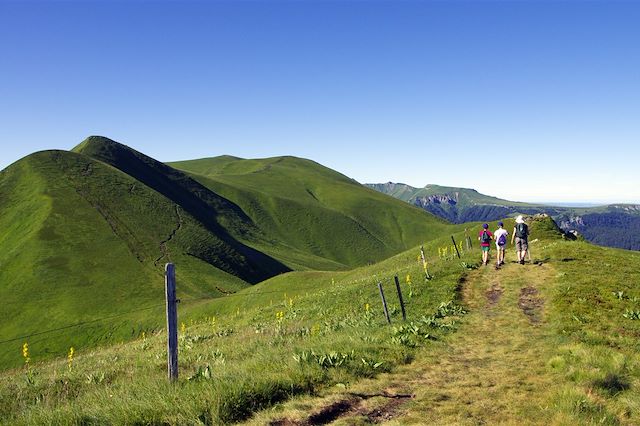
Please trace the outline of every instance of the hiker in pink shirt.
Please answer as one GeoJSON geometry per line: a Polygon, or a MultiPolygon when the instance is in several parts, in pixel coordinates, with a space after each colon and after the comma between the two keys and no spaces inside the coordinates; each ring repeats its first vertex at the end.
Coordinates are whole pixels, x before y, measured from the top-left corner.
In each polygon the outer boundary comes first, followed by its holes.
{"type": "Polygon", "coordinates": [[[488,229],[488,225],[486,222],[483,226],[483,230],[480,231],[478,239],[480,242],[482,251],[482,255],[483,265],[487,265],[488,261],[491,242],[493,239],[493,234],[488,229]]]}

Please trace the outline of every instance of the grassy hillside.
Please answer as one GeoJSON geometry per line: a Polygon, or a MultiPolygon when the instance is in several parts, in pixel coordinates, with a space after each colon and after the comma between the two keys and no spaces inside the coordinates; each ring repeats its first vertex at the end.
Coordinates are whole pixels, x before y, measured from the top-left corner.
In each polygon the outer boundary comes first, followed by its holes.
{"type": "Polygon", "coordinates": [[[170,200],[194,218],[212,234],[216,235],[224,249],[214,251],[211,258],[206,260],[211,262],[214,258],[219,260],[218,267],[239,276],[246,281],[254,283],[288,270],[282,264],[258,251],[238,241],[232,234],[249,241],[259,238],[258,231],[241,209],[224,198],[204,187],[183,173],[126,146],[104,137],[95,136],[87,138],[72,151],[80,153],[115,167],[170,200]],[[243,262],[237,262],[241,257],[243,262]]]}
{"type": "Polygon", "coordinates": [[[244,160],[231,157],[215,158],[169,163],[174,167],[188,172],[202,184],[237,204],[265,234],[284,245],[286,249],[261,245],[261,249],[297,268],[303,265],[321,269],[331,269],[351,267],[377,261],[417,244],[427,235],[441,236],[450,225],[418,209],[365,188],[346,176],[308,160],[292,157],[281,157],[253,160],[244,160]],[[309,253],[325,261],[317,262],[309,258],[309,253]]]}
{"type": "MultiPolygon", "coordinates": [[[[196,423],[215,424],[245,419],[254,411],[295,395],[319,392],[332,384],[341,383],[347,386],[360,378],[373,376],[411,361],[419,348],[427,347],[454,331],[456,318],[462,312],[455,306],[460,268],[455,262],[436,262],[437,246],[448,244],[445,237],[426,246],[435,280],[424,282],[421,265],[416,261],[417,247],[378,264],[340,272],[303,271],[284,274],[219,300],[188,302],[189,312],[185,314],[185,305],[179,305],[180,337],[180,379],[177,387],[166,384],[166,346],[163,333],[149,334],[133,342],[97,351],[79,349],[71,365],[65,360],[36,364],[0,374],[0,420],[14,424],[70,422],[125,423],[196,423]],[[384,283],[394,326],[401,326],[401,315],[392,279],[395,273],[400,275],[409,320],[422,330],[416,335],[413,328],[398,329],[385,325],[376,282],[384,283]]],[[[20,355],[21,342],[13,348],[20,355]]]]}
{"type": "Polygon", "coordinates": [[[67,344],[85,348],[135,338],[143,331],[163,326],[157,315],[163,304],[163,265],[170,260],[177,264],[180,297],[196,299],[219,297],[291,269],[340,270],[377,261],[417,244],[426,232],[429,240],[445,232],[450,226],[418,209],[363,188],[346,177],[310,161],[291,158],[249,161],[226,157],[217,161],[228,174],[218,180],[198,175],[203,184],[188,175],[107,138],[90,137],[72,151],[45,151],[28,156],[0,173],[0,297],[7,301],[8,320],[0,324],[0,364],[5,368],[20,364],[20,355],[14,349],[23,336],[34,335],[34,359],[62,354],[67,344]]]}
{"type": "MultiPolygon", "coordinates": [[[[244,257],[207,229],[179,206],[124,173],[79,154],[57,151],[35,153],[0,173],[0,229],[4,230],[0,236],[0,296],[6,303],[5,313],[10,320],[0,323],[2,340],[149,306],[160,306],[163,300],[163,267],[165,262],[172,261],[181,264],[181,294],[194,296],[218,295],[245,287],[247,283],[241,279],[251,267],[244,257]]],[[[97,324],[45,336],[36,346],[39,353],[58,353],[64,349],[57,342],[58,335],[73,336],[72,344],[79,346],[94,344],[100,341],[131,338],[145,327],[162,325],[156,321],[143,321],[150,316],[143,311],[107,327],[97,324]]],[[[3,344],[0,348],[0,359],[3,366],[15,365],[19,358],[3,344]]]]}
{"type": "Polygon", "coordinates": [[[410,202],[414,196],[415,193],[421,189],[416,188],[406,184],[400,183],[388,182],[381,184],[365,184],[365,186],[375,190],[386,194],[399,199],[403,201],[410,202]]]}
{"type": "Polygon", "coordinates": [[[254,424],[310,424],[334,421],[338,424],[367,424],[385,421],[391,424],[441,423],[446,424],[637,424],[640,419],[640,363],[638,337],[640,330],[640,294],[633,284],[640,262],[636,253],[594,246],[584,242],[563,240],[556,226],[547,219],[532,224],[533,263],[524,266],[509,262],[499,271],[492,268],[467,269],[481,257],[479,251],[463,252],[464,266],[456,258],[437,256],[448,237],[442,237],[425,246],[434,279],[425,283],[415,248],[380,263],[344,272],[290,272],[217,301],[195,302],[191,314],[180,316],[180,382],[172,387],[166,383],[164,335],[144,336],[134,342],[98,351],[81,351],[72,359],[35,365],[0,374],[0,419],[11,424],[36,424],[61,422],[122,423],[189,423],[218,424],[248,420],[254,424]],[[407,303],[407,322],[403,322],[391,278],[398,273],[407,303]],[[383,282],[391,310],[392,326],[386,326],[375,283],[383,282]]]}

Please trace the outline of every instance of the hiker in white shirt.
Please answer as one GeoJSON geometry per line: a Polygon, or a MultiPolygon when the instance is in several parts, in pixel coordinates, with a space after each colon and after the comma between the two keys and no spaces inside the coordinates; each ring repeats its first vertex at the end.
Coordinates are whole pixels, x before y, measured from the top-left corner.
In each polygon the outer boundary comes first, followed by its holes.
{"type": "Polygon", "coordinates": [[[508,232],[503,228],[504,224],[501,220],[498,224],[499,228],[494,232],[494,237],[496,242],[497,256],[496,268],[497,268],[504,264],[505,251],[507,243],[508,232]]]}

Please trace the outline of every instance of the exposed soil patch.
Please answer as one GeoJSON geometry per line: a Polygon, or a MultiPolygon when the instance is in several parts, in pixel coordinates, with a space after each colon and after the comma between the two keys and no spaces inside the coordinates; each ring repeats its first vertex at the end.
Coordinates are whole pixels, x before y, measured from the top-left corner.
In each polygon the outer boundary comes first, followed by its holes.
{"type": "Polygon", "coordinates": [[[391,399],[390,401],[381,407],[376,408],[368,411],[364,410],[360,410],[356,413],[359,415],[365,416],[370,423],[378,424],[392,419],[398,415],[400,406],[405,402],[403,399],[391,399]]]}
{"type": "Polygon", "coordinates": [[[227,295],[235,293],[232,291],[227,290],[222,288],[218,286],[214,287],[221,293],[227,295]]]}
{"type": "Polygon", "coordinates": [[[268,424],[271,426],[305,426],[326,425],[342,417],[349,416],[364,416],[372,423],[379,423],[390,420],[399,414],[399,407],[409,399],[415,398],[413,394],[391,394],[385,392],[371,395],[363,394],[352,394],[351,398],[339,400],[323,408],[319,411],[310,415],[306,420],[294,420],[286,418],[274,420],[268,424]],[[380,397],[389,398],[388,402],[380,407],[373,409],[368,409],[360,406],[363,401],[374,397],[380,397]]]}
{"type": "Polygon", "coordinates": [[[167,243],[171,241],[175,236],[177,232],[182,228],[183,220],[179,210],[179,206],[175,204],[175,210],[177,218],[177,225],[175,229],[173,229],[168,238],[162,241],[160,245],[161,256],[154,261],[154,264],[157,265],[159,261],[166,257],[169,258],[169,253],[167,243]]]}
{"type": "Polygon", "coordinates": [[[332,422],[343,415],[352,410],[355,405],[359,404],[361,400],[358,398],[350,398],[352,399],[338,401],[324,408],[320,411],[311,415],[307,420],[306,425],[324,425],[332,422]]]}
{"type": "Polygon", "coordinates": [[[486,296],[489,302],[489,307],[495,306],[498,302],[503,292],[503,290],[499,285],[494,283],[489,290],[486,291],[486,296]]]}
{"type": "Polygon", "coordinates": [[[525,287],[521,289],[518,305],[523,312],[528,318],[530,322],[536,324],[541,321],[541,312],[544,305],[544,298],[538,297],[539,293],[537,289],[533,287],[525,287]]]}
{"type": "Polygon", "coordinates": [[[306,420],[294,420],[286,418],[274,420],[269,423],[270,426],[306,426],[325,425],[330,423],[342,416],[356,409],[362,400],[361,398],[354,397],[337,401],[323,408],[319,411],[310,415],[306,420]]]}
{"type": "Polygon", "coordinates": [[[288,419],[284,418],[286,419],[280,419],[269,422],[269,426],[296,426],[301,425],[301,423],[288,419]]]}

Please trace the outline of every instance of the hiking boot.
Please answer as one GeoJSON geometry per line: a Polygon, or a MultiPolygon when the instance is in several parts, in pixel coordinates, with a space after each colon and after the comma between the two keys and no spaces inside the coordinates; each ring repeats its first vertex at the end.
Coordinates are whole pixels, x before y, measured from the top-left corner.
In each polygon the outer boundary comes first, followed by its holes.
{"type": "Polygon", "coordinates": [[[520,259],[520,264],[523,265],[525,264],[525,260],[523,258],[521,261],[520,259]]]}

